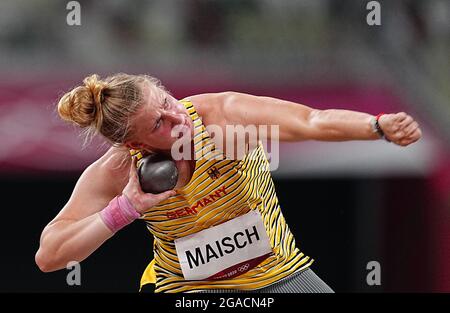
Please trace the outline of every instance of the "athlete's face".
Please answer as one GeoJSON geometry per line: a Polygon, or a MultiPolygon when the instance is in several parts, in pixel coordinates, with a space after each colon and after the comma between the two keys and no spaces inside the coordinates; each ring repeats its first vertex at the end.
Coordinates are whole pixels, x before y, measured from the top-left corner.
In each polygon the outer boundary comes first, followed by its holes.
{"type": "Polygon", "coordinates": [[[156,152],[160,150],[166,151],[171,149],[173,143],[182,136],[186,139],[192,139],[193,131],[193,123],[188,113],[183,104],[177,101],[174,97],[163,91],[151,92],[149,86],[144,86],[144,103],[140,109],[132,120],[133,127],[133,139],[126,143],[128,147],[136,149],[145,149],[156,152]]]}

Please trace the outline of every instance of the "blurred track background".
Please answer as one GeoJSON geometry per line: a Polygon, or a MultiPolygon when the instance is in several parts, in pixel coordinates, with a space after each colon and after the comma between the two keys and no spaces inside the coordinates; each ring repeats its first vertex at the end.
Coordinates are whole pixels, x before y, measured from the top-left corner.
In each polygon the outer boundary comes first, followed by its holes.
{"type": "Polygon", "coordinates": [[[178,99],[194,94],[230,90],[291,100],[320,109],[349,109],[375,114],[405,111],[420,122],[423,132],[422,141],[407,147],[398,147],[383,141],[319,142],[308,141],[280,145],[280,166],[273,174],[281,207],[300,249],[315,259],[313,270],[337,292],[450,292],[450,2],[445,0],[423,0],[381,1],[381,26],[367,26],[367,1],[336,0],[248,1],[229,0],[81,1],[81,26],[67,26],[67,1],[47,1],[3,0],[0,5],[0,187],[2,198],[0,273],[0,292],[78,291],[136,292],[142,271],[152,257],[152,240],[143,223],[138,221],[120,232],[81,264],[81,286],[67,286],[66,271],[42,274],[33,261],[42,229],[59,211],[68,199],[75,183],[84,168],[107,149],[98,138],[84,150],[77,129],[60,122],[55,111],[55,103],[61,95],[91,73],[106,75],[120,72],[149,74],[158,77],[178,99]],[[368,286],[366,263],[377,260],[381,266],[381,286],[368,286]]]}

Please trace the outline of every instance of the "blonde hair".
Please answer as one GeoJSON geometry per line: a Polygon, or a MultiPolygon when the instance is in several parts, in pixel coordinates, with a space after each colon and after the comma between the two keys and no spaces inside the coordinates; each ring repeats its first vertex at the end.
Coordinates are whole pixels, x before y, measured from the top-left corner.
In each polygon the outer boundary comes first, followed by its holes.
{"type": "Polygon", "coordinates": [[[91,140],[94,135],[100,134],[112,144],[119,146],[132,137],[131,119],[144,102],[143,92],[144,84],[148,83],[151,94],[156,93],[158,96],[158,91],[167,91],[158,79],[147,75],[132,75],[120,73],[101,80],[99,76],[95,74],[87,77],[83,81],[84,85],[76,87],[62,96],[57,105],[57,110],[60,117],[64,120],[72,123],[82,128],[86,139],[85,144],[91,140]]]}

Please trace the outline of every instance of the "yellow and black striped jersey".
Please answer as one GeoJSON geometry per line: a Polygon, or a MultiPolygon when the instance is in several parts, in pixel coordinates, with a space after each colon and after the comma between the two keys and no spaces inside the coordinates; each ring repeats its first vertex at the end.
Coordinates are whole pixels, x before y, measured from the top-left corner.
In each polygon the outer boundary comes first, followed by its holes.
{"type": "MultiPolygon", "coordinates": [[[[308,268],[314,260],[303,254],[296,246],[295,240],[281,212],[263,145],[259,141],[257,147],[248,151],[241,160],[226,159],[211,139],[206,128],[191,102],[181,100],[194,122],[194,145],[196,160],[195,170],[189,184],[177,190],[177,194],[151,208],[141,217],[146,223],[148,229],[154,238],[153,250],[154,258],[147,267],[141,279],[141,286],[148,283],[155,283],[155,292],[196,292],[207,289],[230,289],[251,290],[266,287],[293,273],[308,268]],[[248,272],[232,278],[220,280],[185,280],[181,268],[177,255],[174,240],[220,224],[249,212],[251,210],[259,210],[274,253],[248,272]]],[[[141,158],[140,151],[130,150],[131,154],[141,158]]]]}

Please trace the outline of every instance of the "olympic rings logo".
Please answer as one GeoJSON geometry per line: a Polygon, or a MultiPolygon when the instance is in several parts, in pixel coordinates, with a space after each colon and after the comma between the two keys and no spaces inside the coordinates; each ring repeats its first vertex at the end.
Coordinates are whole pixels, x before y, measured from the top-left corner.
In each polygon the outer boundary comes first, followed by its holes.
{"type": "Polygon", "coordinates": [[[243,265],[238,268],[239,273],[240,272],[244,272],[248,270],[250,265],[251,264],[247,263],[243,265]]]}

